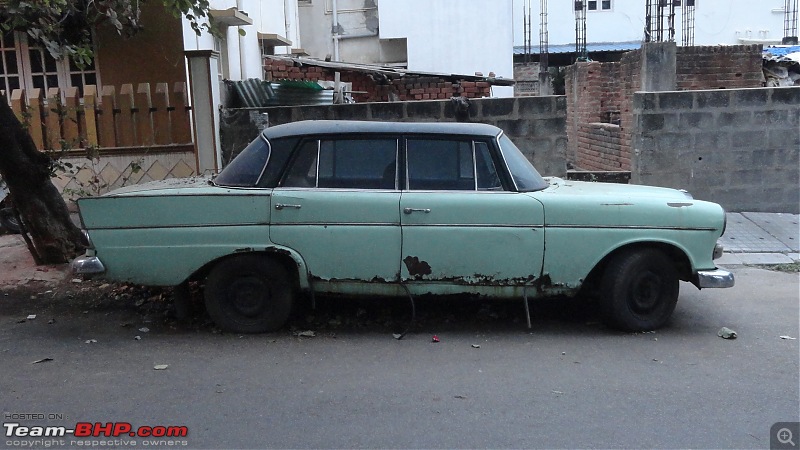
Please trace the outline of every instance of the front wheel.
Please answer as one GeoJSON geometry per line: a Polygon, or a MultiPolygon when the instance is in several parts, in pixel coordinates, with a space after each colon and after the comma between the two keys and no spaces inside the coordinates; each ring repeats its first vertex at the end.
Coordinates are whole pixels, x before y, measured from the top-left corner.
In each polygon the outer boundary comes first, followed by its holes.
{"type": "Polygon", "coordinates": [[[204,293],[206,308],[213,321],[224,330],[239,333],[257,333],[277,330],[283,326],[289,318],[293,301],[293,284],[285,268],[277,262],[266,257],[258,255],[243,255],[224,260],[215,266],[207,278],[204,293]]]}
{"type": "Polygon", "coordinates": [[[675,309],[679,292],[679,278],[674,263],[662,252],[656,249],[637,249],[623,252],[615,256],[610,262],[604,273],[601,285],[601,311],[604,322],[611,327],[627,331],[649,331],[659,328],[665,324],[675,309]]]}

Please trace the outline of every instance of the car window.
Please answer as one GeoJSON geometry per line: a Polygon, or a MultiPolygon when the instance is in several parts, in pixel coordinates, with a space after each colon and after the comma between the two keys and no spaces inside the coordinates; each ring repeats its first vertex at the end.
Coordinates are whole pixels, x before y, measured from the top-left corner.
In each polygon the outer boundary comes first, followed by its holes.
{"type": "Polygon", "coordinates": [[[475,166],[477,178],[477,184],[478,190],[502,190],[502,185],[499,177],[488,146],[486,142],[475,142],[475,166]]]}
{"type": "Polygon", "coordinates": [[[297,155],[288,170],[283,185],[287,187],[349,188],[360,189],[396,189],[396,173],[397,139],[324,139],[304,142],[297,155]]]}
{"type": "Polygon", "coordinates": [[[410,139],[407,142],[408,188],[412,190],[493,190],[502,188],[499,178],[487,144],[483,142],[474,142],[467,140],[410,139]]]}
{"type": "Polygon", "coordinates": [[[538,172],[531,163],[505,134],[501,134],[498,140],[501,151],[517,189],[522,192],[527,192],[541,190],[547,188],[549,185],[538,172]]]}
{"type": "Polygon", "coordinates": [[[259,179],[270,156],[270,147],[264,136],[259,136],[254,140],[222,170],[214,180],[215,184],[223,186],[248,187],[255,186],[259,179]]]}

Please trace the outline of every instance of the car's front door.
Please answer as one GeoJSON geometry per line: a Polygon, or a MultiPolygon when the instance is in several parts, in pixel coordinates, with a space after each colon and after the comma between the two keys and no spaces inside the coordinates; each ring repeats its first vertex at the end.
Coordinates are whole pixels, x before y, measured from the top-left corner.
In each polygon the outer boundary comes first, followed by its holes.
{"type": "Polygon", "coordinates": [[[304,141],[290,162],[285,175],[272,195],[272,219],[269,236],[273,242],[297,251],[305,261],[316,289],[327,290],[331,287],[350,283],[351,287],[361,285],[366,281],[379,281],[396,282],[398,278],[401,241],[399,210],[400,192],[397,188],[396,165],[399,141],[395,138],[323,138],[304,141]]]}
{"type": "Polygon", "coordinates": [[[541,203],[527,195],[504,190],[495,167],[500,158],[492,158],[490,143],[465,139],[407,139],[406,144],[406,189],[402,194],[400,205],[403,236],[401,278],[404,283],[429,285],[433,293],[471,292],[470,286],[512,286],[535,285],[541,274],[544,247],[543,210],[541,203]]]}

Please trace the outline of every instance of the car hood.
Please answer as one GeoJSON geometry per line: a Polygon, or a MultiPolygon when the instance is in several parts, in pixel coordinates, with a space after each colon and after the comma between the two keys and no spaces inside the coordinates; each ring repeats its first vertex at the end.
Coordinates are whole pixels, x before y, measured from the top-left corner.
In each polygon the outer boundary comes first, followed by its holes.
{"type": "Polygon", "coordinates": [[[549,178],[550,185],[547,189],[529,194],[543,204],[545,212],[545,221],[547,225],[615,227],[619,226],[712,228],[721,231],[724,223],[724,210],[715,203],[693,199],[686,192],[675,189],[647,186],[593,182],[583,182],[549,178]]]}
{"type": "Polygon", "coordinates": [[[692,200],[691,196],[684,191],[668,188],[650,186],[597,182],[589,182],[566,180],[558,178],[546,178],[550,185],[547,191],[560,196],[585,196],[596,197],[602,201],[622,201],[629,200],[634,202],[643,199],[651,200],[656,199],[667,199],[683,201],[692,200]]]}

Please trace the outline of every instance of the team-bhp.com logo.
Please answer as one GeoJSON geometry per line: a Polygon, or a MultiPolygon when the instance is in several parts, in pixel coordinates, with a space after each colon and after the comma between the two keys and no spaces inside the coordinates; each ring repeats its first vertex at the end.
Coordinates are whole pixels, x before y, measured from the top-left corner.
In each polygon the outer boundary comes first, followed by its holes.
{"type": "Polygon", "coordinates": [[[177,438],[188,437],[188,426],[141,426],[134,428],[129,422],[112,422],[102,423],[78,422],[73,429],[62,426],[24,426],[19,423],[3,423],[6,438],[51,437],[65,437],[69,435],[78,438],[101,437],[177,438]]]}

